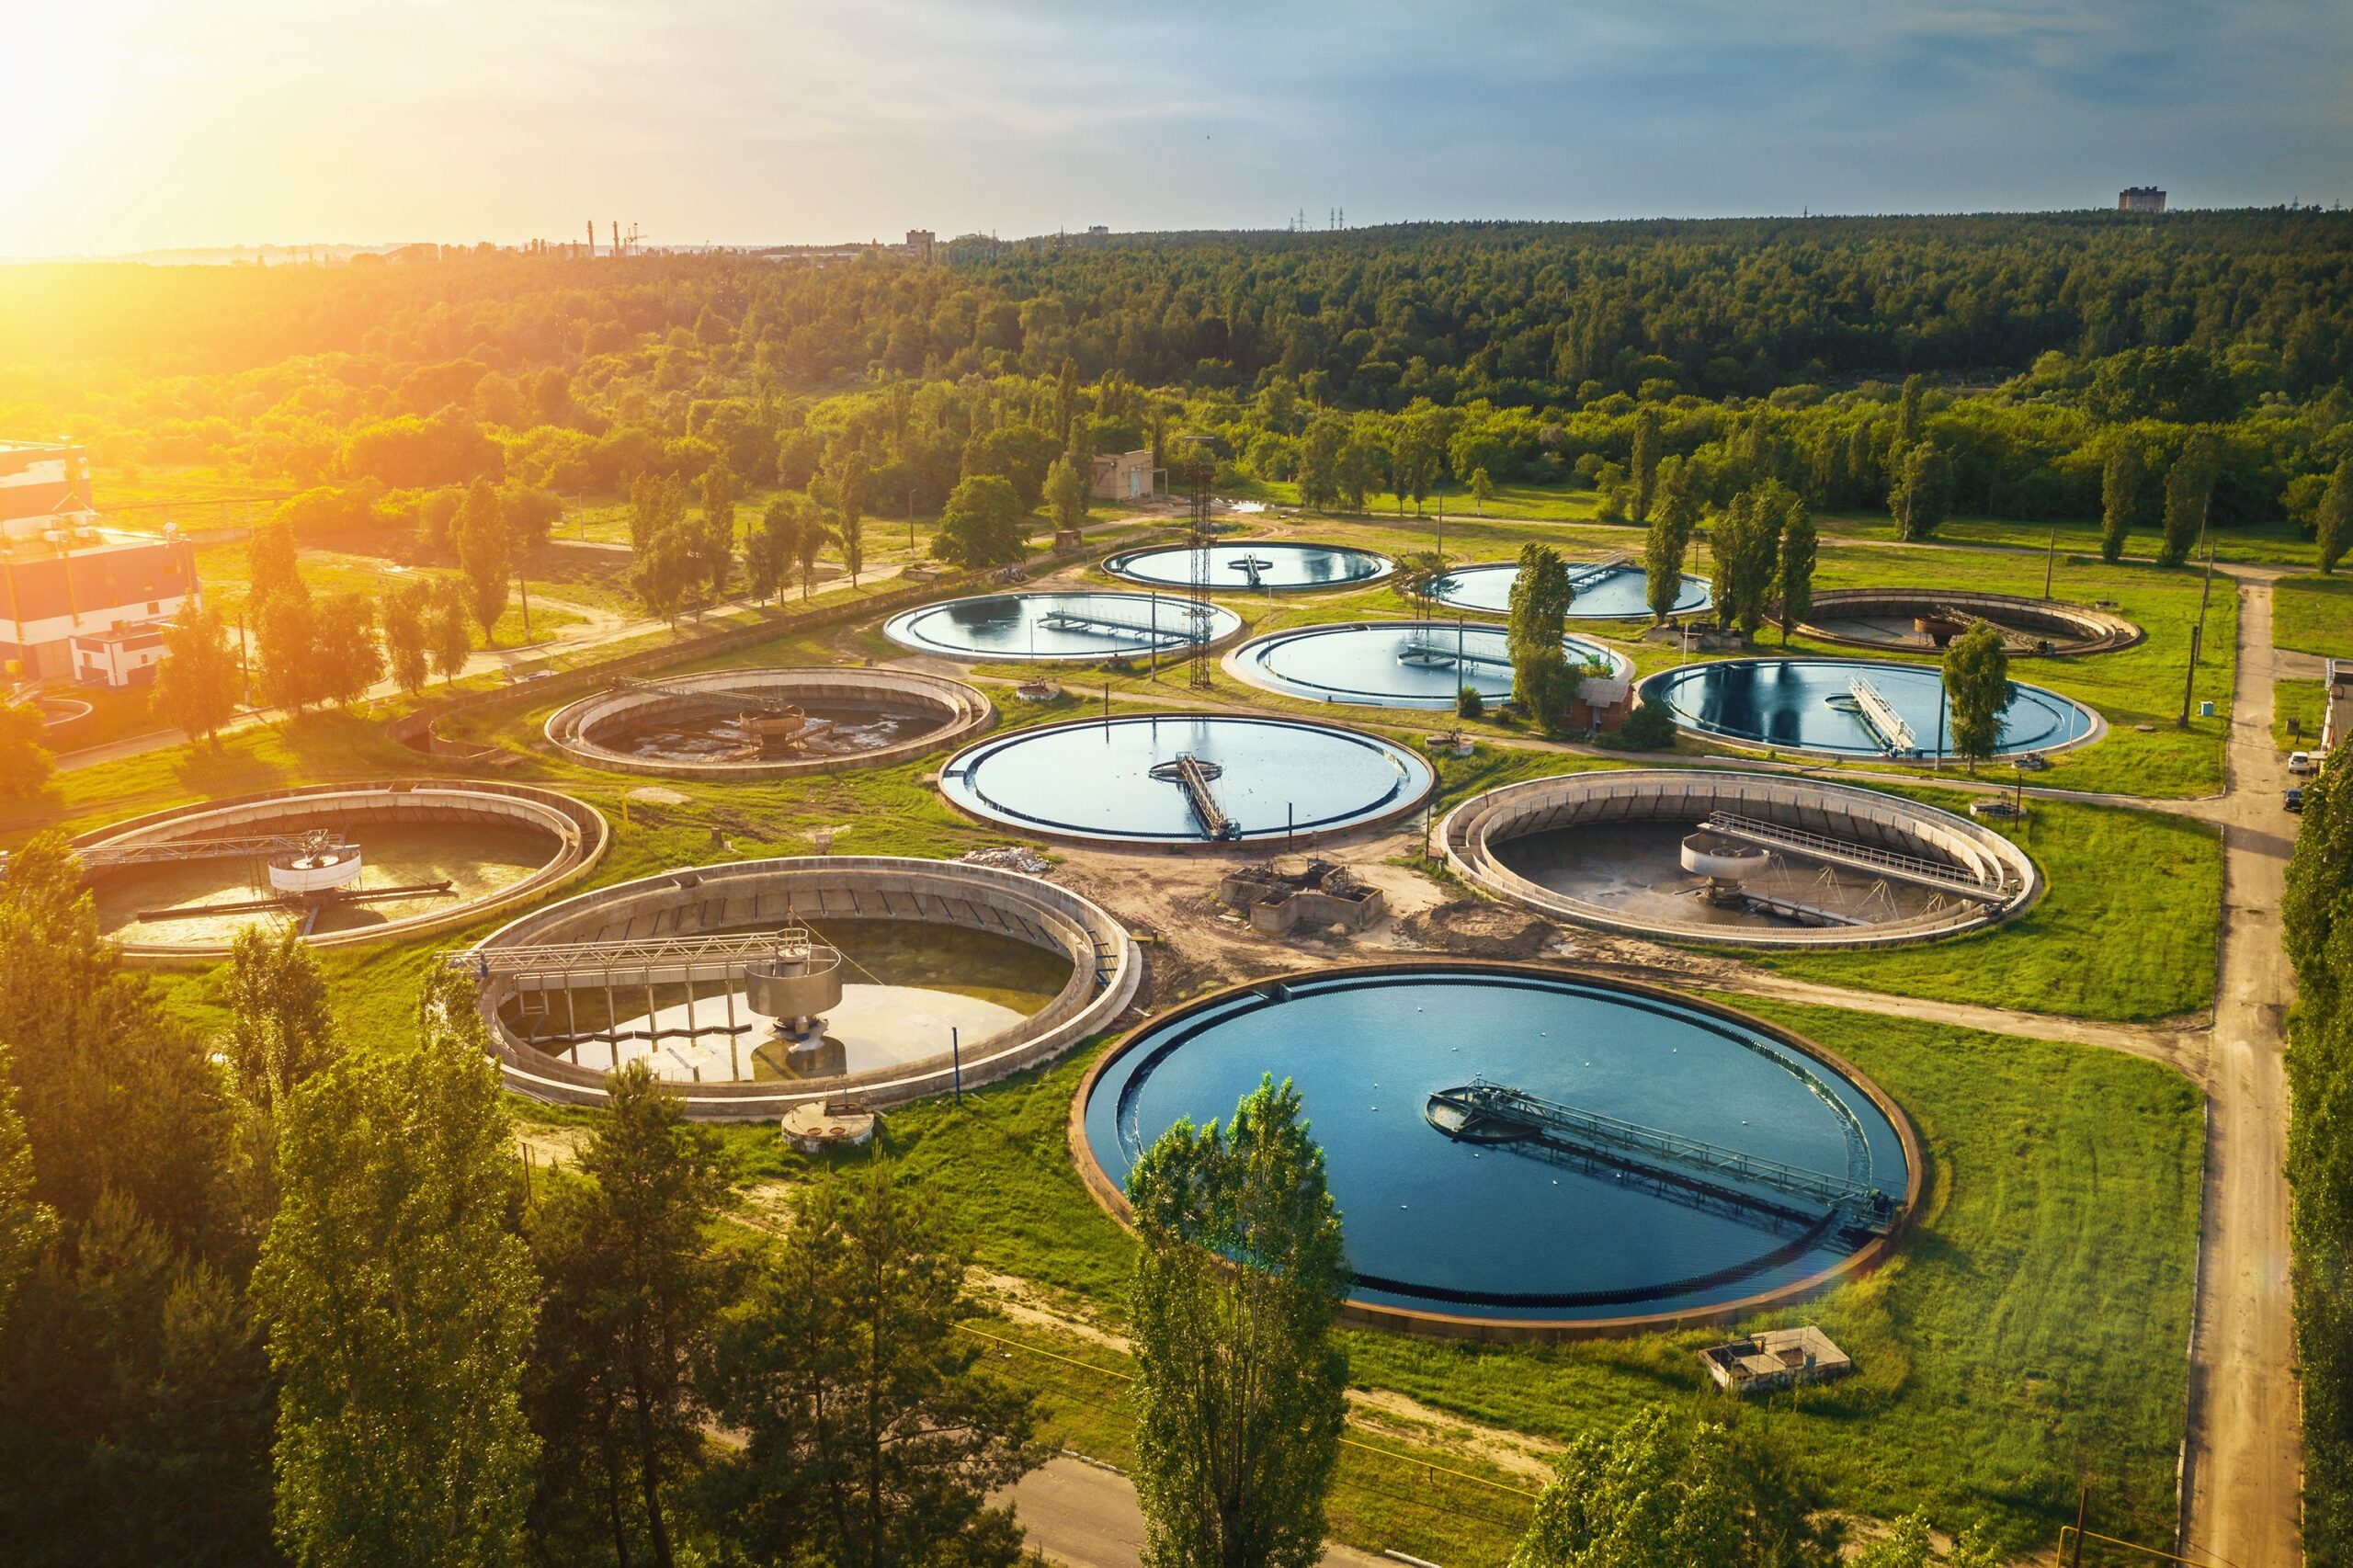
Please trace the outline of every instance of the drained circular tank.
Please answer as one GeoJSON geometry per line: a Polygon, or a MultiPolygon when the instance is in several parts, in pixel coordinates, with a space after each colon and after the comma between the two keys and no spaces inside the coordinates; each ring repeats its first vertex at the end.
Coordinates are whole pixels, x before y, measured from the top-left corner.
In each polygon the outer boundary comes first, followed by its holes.
{"type": "Polygon", "coordinates": [[[1116,553],[1104,561],[1104,571],[1126,580],[1164,588],[1188,588],[1199,569],[1211,590],[1299,591],[1368,585],[1393,572],[1395,562],[1384,555],[1348,547],[1290,541],[1215,542],[1199,553],[1187,545],[1165,545],[1116,553]]]}
{"type": "Polygon", "coordinates": [[[1142,1151],[1178,1120],[1223,1122],[1266,1074],[1294,1084],[1341,1213],[1356,1320],[1474,1338],[1608,1333],[1718,1319],[1790,1298],[1878,1259],[1902,1229],[1918,1189],[1921,1159],[1903,1116],[1872,1085],[1818,1047],[1744,1015],[1663,991],[1533,966],[1421,962],[1336,970],[1220,992],[1131,1033],[1091,1074],[1072,1113],[1074,1153],[1098,1197],[1124,1216],[1120,1191],[1142,1151]]]}
{"type": "Polygon", "coordinates": [[[1456,808],[1439,826],[1449,865],[1473,885],[1548,915],[1623,934],[1754,947],[1887,946],[1956,935],[2007,918],[2031,905],[2043,886],[2034,861],[2009,838],[1966,818],[1882,791],[1796,777],[1679,768],[1597,771],[1527,780],[1482,794],[1456,808]]]}
{"type": "MultiPolygon", "coordinates": [[[[1570,619],[1650,619],[1647,573],[1638,565],[1604,562],[1570,564],[1574,594],[1568,614],[1570,619]]],[[[1519,570],[1516,562],[1499,562],[1457,567],[1432,584],[1430,597],[1437,602],[1458,609],[1496,615],[1508,614],[1510,594],[1519,570]]],[[[1682,580],[1673,614],[1689,614],[1711,608],[1712,601],[1707,580],[1687,574],[1682,580]]]]}
{"type": "Polygon", "coordinates": [[[1226,714],[1142,714],[1045,726],[983,741],[952,757],[940,773],[940,788],[950,804],[979,819],[1031,834],[1074,840],[1179,846],[1306,842],[1392,819],[1419,804],[1434,786],[1435,773],[1426,760],[1379,737],[1324,724],[1226,714]]]}
{"type": "Polygon", "coordinates": [[[949,745],[988,727],[995,714],[987,697],[962,683],[910,671],[818,668],[724,670],[628,682],[566,705],[550,716],[543,730],[550,744],[582,762],[623,772],[732,778],[781,777],[893,763],[949,745]]]}
{"type": "MultiPolygon", "coordinates": [[[[1304,627],[1252,640],[1228,654],[1226,665],[1238,677],[1260,687],[1313,700],[1379,707],[1452,710],[1463,687],[1473,687],[1489,703],[1509,698],[1514,683],[1506,633],[1502,627],[1455,620],[1351,623],[1304,627]]],[[[1568,635],[1563,642],[1571,663],[1603,679],[1621,679],[1631,674],[1631,664],[1596,640],[1568,635]]]]}
{"type": "Polygon", "coordinates": [[[1103,1030],[1131,1001],[1142,974],[1134,943],[1117,920],[1090,902],[1042,880],[983,866],[896,858],[840,856],[748,861],[670,872],[574,896],[516,921],[449,961],[474,980],[509,1088],[556,1103],[597,1104],[609,1068],[640,1058],[677,1087],[691,1116],[720,1119],[767,1119],[847,1093],[877,1107],[989,1080],[1047,1059],[1103,1030]]]}
{"type": "Polygon", "coordinates": [[[2143,636],[2136,624],[2102,608],[2014,596],[1920,587],[1818,590],[1802,631],[1816,639],[1859,647],[1933,652],[1977,623],[1992,623],[2001,634],[2007,652],[2015,656],[2088,654],[2129,647],[2143,636]]]}
{"type": "Polygon", "coordinates": [[[434,779],[287,790],[165,811],[98,830],[74,840],[103,928],[133,960],[200,962],[220,959],[247,926],[293,920],[314,945],[330,947],[441,931],[550,892],[585,875],[607,846],[608,825],[590,806],[556,792],[517,785],[434,779]]]}
{"type": "MultiPolygon", "coordinates": [[[[1643,702],[1663,704],[1682,729],[1738,744],[1835,756],[1934,759],[1951,754],[1950,715],[1940,669],[1935,665],[1824,658],[1758,658],[1691,665],[1652,676],[1641,687],[1643,702]]],[[[2103,726],[2092,710],[2047,689],[2013,681],[1994,751],[1999,757],[2052,751],[2096,738],[2103,726]]]]}
{"type": "Polygon", "coordinates": [[[1243,623],[1233,611],[1215,606],[1203,607],[1199,616],[1185,597],[1122,592],[1003,593],[958,598],[905,611],[884,623],[883,634],[904,647],[957,659],[1007,663],[1095,660],[1187,653],[1195,642],[1216,645],[1238,633],[1243,623]]]}

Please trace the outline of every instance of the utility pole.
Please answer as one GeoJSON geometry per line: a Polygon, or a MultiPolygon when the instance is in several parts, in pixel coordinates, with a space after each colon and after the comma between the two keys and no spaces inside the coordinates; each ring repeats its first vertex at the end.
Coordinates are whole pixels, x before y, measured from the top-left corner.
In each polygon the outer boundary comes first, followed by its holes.
{"type": "MultiPolygon", "coordinates": [[[[2188,728],[2193,700],[2195,676],[2201,658],[2203,630],[2210,600],[2213,572],[2213,558],[2206,524],[2206,516],[2201,515],[2200,540],[2205,549],[2206,559],[2198,620],[2194,626],[2185,679],[2184,695],[2177,728],[2188,728]]],[[[2208,503],[2208,514],[2211,510],[2211,496],[2208,503]]]]}
{"type": "Polygon", "coordinates": [[[531,636],[527,576],[522,563],[517,562],[517,575],[520,597],[520,604],[524,643],[529,646],[532,640],[531,636]]]}
{"type": "Polygon", "coordinates": [[[2056,521],[2052,526],[2046,557],[2046,576],[2043,594],[2044,601],[2050,601],[2052,594],[2052,574],[2055,562],[2056,521]]]}

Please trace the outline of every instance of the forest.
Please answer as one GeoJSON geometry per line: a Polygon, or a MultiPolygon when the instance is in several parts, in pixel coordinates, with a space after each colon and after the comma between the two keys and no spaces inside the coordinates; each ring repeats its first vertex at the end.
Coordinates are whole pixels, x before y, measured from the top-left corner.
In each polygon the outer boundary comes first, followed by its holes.
{"type": "Polygon", "coordinates": [[[1053,459],[1204,437],[1225,486],[1301,483],[1311,505],[1519,483],[1589,488],[1631,503],[1637,427],[1655,421],[1661,456],[1696,459],[1712,504],[1769,476],[1822,509],[1876,510],[1890,501],[1896,449],[1933,445],[1939,506],[2020,519],[2093,518],[2116,509],[2110,459],[2129,447],[2142,492],[2120,497],[2126,522],[2154,523],[2161,476],[2188,449],[2207,472],[2214,527],[2288,518],[2313,531],[2326,483],[2353,449],[2353,215],[2302,209],[2209,213],[1418,226],[1318,233],[1169,235],[949,244],[943,265],[876,256],[826,267],[723,256],[580,259],[450,248],[438,259],[298,268],[20,267],[0,277],[0,430],[78,438],[111,475],[200,470],[278,498],[299,534],[399,534],[443,553],[456,490],[486,480],[514,495],[620,496],[648,476],[807,491],[828,517],[939,513],[961,480],[994,473],[1036,509],[1053,459]]]}

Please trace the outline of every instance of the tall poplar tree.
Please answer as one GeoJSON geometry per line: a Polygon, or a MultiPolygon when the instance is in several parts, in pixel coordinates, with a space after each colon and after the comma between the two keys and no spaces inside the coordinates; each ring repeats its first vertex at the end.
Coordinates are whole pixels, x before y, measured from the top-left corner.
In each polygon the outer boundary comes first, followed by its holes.
{"type": "Polygon", "coordinates": [[[1180,1121],[1154,1142],[1131,1173],[1128,1194],[1140,1243],[1130,1301],[1138,1368],[1135,1486],[1146,1519],[1147,1561],[1172,1568],[1307,1568],[1322,1556],[1326,1502],[1345,1417],[1347,1358],[1333,1332],[1348,1282],[1339,1215],[1326,1187],[1323,1153],[1309,1135],[1294,1087],[1267,1080],[1239,1103],[1227,1128],[1180,1121]]]}
{"type": "Polygon", "coordinates": [[[1645,406],[1638,412],[1633,431],[1630,467],[1632,494],[1631,515],[1636,524],[1647,524],[1655,492],[1660,457],[1661,427],[1656,409],[1645,406]]]}
{"type": "Polygon", "coordinates": [[[2188,560],[2204,528],[2214,480],[2215,458],[2213,437],[2202,431],[2191,434],[2165,474],[2162,543],[2157,561],[2161,566],[2179,566],[2188,560]]]}
{"type": "Polygon", "coordinates": [[[1523,546],[1508,601],[1506,644],[1514,673],[1514,697],[1548,733],[1563,726],[1575,701],[1582,676],[1569,660],[1563,643],[1566,616],[1574,597],[1569,569],[1552,547],[1533,542],[1523,546]]]}
{"type": "Polygon", "coordinates": [[[1943,684],[1951,716],[1950,748],[1967,759],[1972,775],[1977,763],[1991,757],[1999,743],[2002,715],[2013,699],[2006,650],[1997,629],[1983,620],[1951,641],[1943,658],[1943,684]]]}
{"type": "Polygon", "coordinates": [[[510,1227],[521,1173],[470,981],[438,969],[422,988],[413,1039],[403,1048],[342,1057],[289,1097],[278,1131],[282,1195],[251,1289],[268,1327],[269,1359],[281,1381],[276,1449],[278,1540],[298,1565],[407,1568],[428,1563],[496,1564],[518,1562],[537,1445],[522,1413],[518,1390],[532,1331],[535,1287],[526,1245],[510,1227]]]}
{"type": "Polygon", "coordinates": [[[2100,551],[2102,560],[2111,564],[2121,559],[2129,531],[2141,521],[2146,476],[2143,452],[2136,436],[2122,431],[2113,440],[2104,463],[2102,480],[2102,534],[2100,551]]]}

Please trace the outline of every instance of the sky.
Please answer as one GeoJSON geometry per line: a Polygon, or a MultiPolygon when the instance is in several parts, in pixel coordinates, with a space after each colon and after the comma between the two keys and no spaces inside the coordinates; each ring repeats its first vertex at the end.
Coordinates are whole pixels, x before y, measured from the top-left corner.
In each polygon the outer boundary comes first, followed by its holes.
{"type": "Polygon", "coordinates": [[[617,219],[660,244],[825,242],[901,234],[1282,226],[1303,209],[1311,224],[1474,217],[1569,218],[2058,209],[2113,205],[2120,186],[2158,184],[2178,207],[2353,200],[2353,8],[2341,0],[0,0],[0,256],[87,255],[232,244],[568,239],[617,219]]]}

